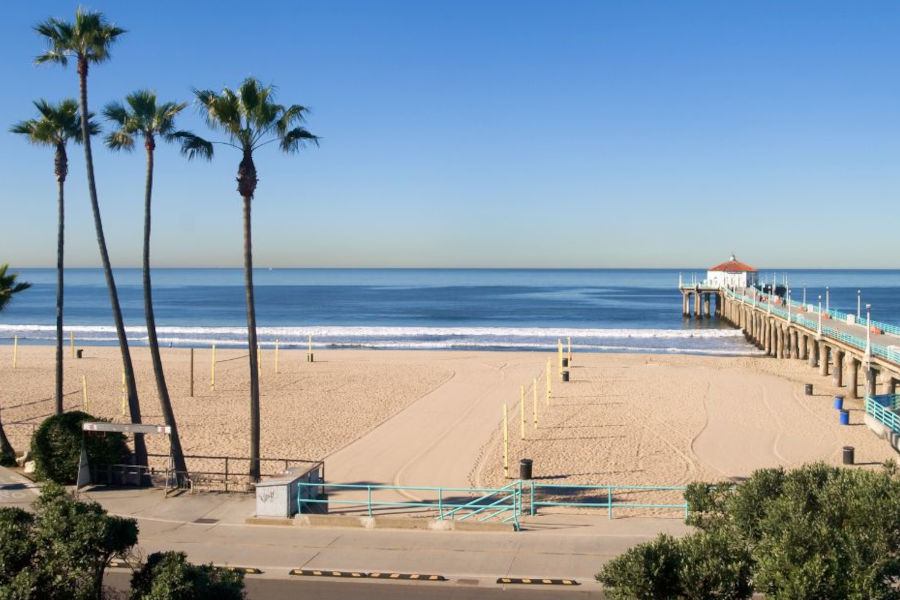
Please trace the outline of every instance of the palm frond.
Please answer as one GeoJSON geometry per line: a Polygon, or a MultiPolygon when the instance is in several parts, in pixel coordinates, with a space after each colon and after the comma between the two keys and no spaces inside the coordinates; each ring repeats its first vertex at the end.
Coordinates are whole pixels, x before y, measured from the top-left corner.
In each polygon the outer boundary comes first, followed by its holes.
{"type": "Polygon", "coordinates": [[[106,146],[112,150],[117,151],[132,151],[134,147],[134,137],[123,129],[119,129],[107,135],[104,139],[106,146]]]}
{"type": "MultiPolygon", "coordinates": [[[[72,99],[65,99],[55,105],[43,99],[32,102],[39,113],[39,118],[21,122],[14,125],[10,130],[14,133],[26,135],[31,143],[45,145],[52,145],[65,144],[70,138],[80,142],[81,132],[81,122],[78,109],[78,103],[72,99]]],[[[91,128],[95,133],[100,130],[94,123],[91,128]]]]}
{"type": "Polygon", "coordinates": [[[130,116],[126,108],[119,102],[115,101],[107,104],[103,110],[103,116],[107,119],[114,122],[120,126],[124,126],[130,116]]]}
{"type": "Polygon", "coordinates": [[[294,104],[285,109],[278,120],[277,129],[279,135],[283,137],[292,125],[302,123],[305,121],[305,115],[308,111],[308,108],[301,105],[294,104]]]}
{"type": "Polygon", "coordinates": [[[211,161],[214,152],[212,143],[188,131],[178,131],[167,136],[167,140],[181,142],[180,153],[192,161],[195,157],[204,158],[211,161]]]}
{"type": "Polygon", "coordinates": [[[313,144],[319,146],[319,137],[313,134],[301,127],[297,127],[281,135],[279,146],[281,150],[287,153],[292,153],[297,151],[301,148],[313,144]]]}

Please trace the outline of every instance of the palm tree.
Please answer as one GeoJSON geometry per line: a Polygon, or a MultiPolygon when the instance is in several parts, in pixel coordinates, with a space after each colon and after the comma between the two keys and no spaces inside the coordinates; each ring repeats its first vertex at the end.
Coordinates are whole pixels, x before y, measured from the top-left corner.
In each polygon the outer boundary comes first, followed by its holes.
{"type": "MultiPolygon", "coordinates": [[[[298,105],[285,106],[274,103],[274,90],[272,86],[264,86],[255,78],[247,78],[236,90],[224,89],[219,93],[209,90],[194,90],[208,124],[213,129],[224,133],[228,141],[219,142],[237,149],[242,156],[237,173],[238,190],[243,202],[244,260],[250,378],[250,479],[256,481],[260,475],[260,434],[259,391],[256,323],[254,293],[252,277],[251,206],[258,181],[252,152],[263,146],[277,141],[282,152],[292,153],[309,143],[318,144],[318,138],[300,125],[304,120],[308,108],[298,105]]],[[[196,137],[184,144],[181,151],[191,158],[199,153],[211,154],[211,143],[196,137]]]]}
{"type": "MultiPolygon", "coordinates": [[[[136,135],[142,136],[147,154],[144,212],[143,268],[143,283],[144,303],[150,351],[159,399],[165,423],[171,427],[170,443],[176,472],[181,479],[187,471],[185,460],[169,395],[159,351],[152,300],[150,266],[151,205],[156,138],[160,138],[166,141],[189,141],[196,137],[189,132],[175,130],[174,119],[188,104],[170,102],[158,105],[155,91],[141,90],[128,95],[125,99],[127,106],[117,102],[108,104],[104,110],[104,115],[120,127],[105,138],[106,145],[113,150],[133,151],[136,135]]],[[[199,145],[197,152],[202,153],[205,146],[199,145]]]]}
{"type": "MultiPolygon", "coordinates": [[[[35,59],[36,64],[55,63],[66,66],[70,58],[76,58],[79,82],[82,137],[85,154],[88,186],[97,239],[110,299],[117,336],[123,363],[131,422],[141,423],[140,409],[135,380],[125,329],[104,235],[96,188],[90,138],[88,127],[89,119],[87,92],[87,78],[90,65],[101,63],[109,59],[109,48],[125,30],[109,24],[100,12],[86,12],[79,8],[76,12],[74,23],[52,18],[35,26],[35,30],[46,39],[48,49],[35,59]]],[[[135,462],[140,466],[147,466],[147,454],[143,434],[134,434],[135,462]]]]}
{"type": "MultiPolygon", "coordinates": [[[[13,295],[31,287],[30,283],[22,282],[16,283],[17,273],[7,274],[8,264],[4,264],[0,266],[0,311],[12,299],[13,295]]],[[[15,464],[15,452],[7,438],[2,426],[2,421],[0,421],[0,464],[6,466],[11,464],[15,464]]]]}
{"type": "MultiPolygon", "coordinates": [[[[54,167],[58,188],[57,274],[56,333],[55,413],[59,414],[63,412],[63,295],[64,235],[64,187],[68,169],[66,146],[70,139],[80,144],[82,135],[81,118],[78,113],[78,103],[72,99],[66,99],[55,106],[42,99],[33,103],[40,114],[40,118],[19,122],[10,129],[14,133],[25,135],[29,142],[38,145],[52,146],[55,150],[54,167]]],[[[90,122],[88,129],[90,135],[95,135],[100,131],[96,123],[90,122]]]]}

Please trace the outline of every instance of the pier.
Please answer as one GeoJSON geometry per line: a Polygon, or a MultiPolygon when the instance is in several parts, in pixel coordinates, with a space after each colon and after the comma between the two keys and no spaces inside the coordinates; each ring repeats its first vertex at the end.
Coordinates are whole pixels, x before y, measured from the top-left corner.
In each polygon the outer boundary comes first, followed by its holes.
{"type": "Polygon", "coordinates": [[[799,303],[791,299],[789,290],[775,285],[759,285],[757,269],[735,259],[732,254],[730,260],[708,270],[706,279],[687,283],[679,275],[679,289],[683,295],[683,317],[709,318],[713,314],[743,331],[747,339],[770,356],[780,359],[805,360],[823,376],[831,376],[836,387],[846,387],[851,398],[859,398],[859,382],[863,380],[866,397],[879,394],[880,385],[884,394],[896,394],[900,379],[900,327],[870,320],[860,312],[856,315],[848,314],[820,305],[799,303]],[[714,298],[716,310],[711,315],[711,306],[714,298]]]}
{"type": "Polygon", "coordinates": [[[834,386],[846,389],[847,396],[856,399],[866,397],[867,424],[876,432],[887,438],[900,452],[900,398],[897,394],[900,383],[900,327],[871,320],[867,311],[849,314],[822,306],[821,296],[815,305],[792,301],[789,289],[772,285],[762,286],[757,283],[756,269],[735,261],[733,256],[731,261],[710,270],[706,280],[686,283],[679,278],[679,289],[683,295],[683,317],[707,318],[711,316],[711,305],[714,298],[716,316],[743,331],[745,337],[767,355],[777,359],[805,361],[823,377],[830,377],[834,386]]]}
{"type": "Polygon", "coordinates": [[[866,396],[874,396],[879,393],[896,394],[900,378],[900,327],[871,321],[837,311],[810,304],[805,305],[772,293],[766,293],[756,288],[720,289],[716,298],[721,301],[720,317],[742,330],[747,338],[768,355],[780,359],[805,360],[823,376],[831,376],[835,387],[846,387],[850,398],[860,398],[859,385],[862,379],[866,396]]]}

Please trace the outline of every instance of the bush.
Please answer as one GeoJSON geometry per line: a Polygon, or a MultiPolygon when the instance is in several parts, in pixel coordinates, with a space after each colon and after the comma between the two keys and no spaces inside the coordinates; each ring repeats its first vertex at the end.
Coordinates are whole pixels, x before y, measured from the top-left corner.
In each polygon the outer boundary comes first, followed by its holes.
{"type": "Polygon", "coordinates": [[[131,600],[240,600],[244,598],[243,573],[215,568],[211,565],[195,565],[188,563],[184,552],[152,553],[143,567],[132,576],[131,600]]]}
{"type": "Polygon", "coordinates": [[[718,533],[700,532],[678,540],[662,533],[656,540],[635,546],[606,564],[597,576],[598,580],[610,589],[610,597],[620,600],[707,600],[713,598],[720,600],[744,600],[752,594],[750,579],[751,560],[749,554],[743,546],[718,533]]]}
{"type": "Polygon", "coordinates": [[[0,574],[0,600],[87,600],[100,598],[104,570],[113,556],[122,556],[132,548],[137,541],[138,529],[134,519],[111,516],[98,504],[77,501],[56,484],[48,483],[34,505],[34,516],[16,509],[0,509],[0,560],[4,561],[0,574]]]}
{"type": "Polygon", "coordinates": [[[34,516],[23,509],[12,507],[2,507],[0,511],[0,589],[6,587],[15,577],[18,573],[29,565],[36,549],[32,534],[34,523],[34,516]]]}
{"type": "Polygon", "coordinates": [[[75,411],[51,416],[44,421],[36,431],[32,439],[31,451],[35,464],[35,474],[38,479],[52,481],[63,485],[76,483],[81,449],[83,438],[88,457],[92,465],[116,464],[124,461],[128,454],[124,436],[119,433],[93,433],[83,437],[81,426],[84,421],[103,421],[83,412],[75,411]]]}
{"type": "Polygon", "coordinates": [[[623,600],[674,600],[679,598],[681,589],[678,576],[681,558],[677,540],[665,534],[661,534],[653,541],[639,544],[606,564],[597,575],[596,579],[611,589],[611,598],[623,600]]]}

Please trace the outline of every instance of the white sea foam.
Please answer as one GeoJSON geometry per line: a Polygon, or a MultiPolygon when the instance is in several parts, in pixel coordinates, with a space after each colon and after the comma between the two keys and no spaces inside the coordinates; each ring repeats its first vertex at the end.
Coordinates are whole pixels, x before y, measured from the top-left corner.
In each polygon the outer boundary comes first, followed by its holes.
{"type": "MultiPolygon", "coordinates": [[[[587,338],[734,338],[743,335],[737,329],[613,329],[470,327],[391,327],[307,326],[303,327],[258,327],[257,335],[282,339],[305,338],[310,335],[320,338],[367,338],[371,337],[388,338],[455,337],[524,338],[557,338],[562,337],[587,338]]],[[[184,338],[192,335],[204,339],[219,337],[228,338],[246,335],[246,327],[157,327],[157,335],[161,337],[184,338]]],[[[0,326],[0,338],[31,333],[40,334],[55,333],[55,325],[17,325],[5,324],[0,326]]],[[[115,334],[114,326],[87,326],[76,325],[63,327],[65,334],[115,334]]],[[[129,326],[125,328],[129,336],[147,335],[146,326],[129,326]]]]}

